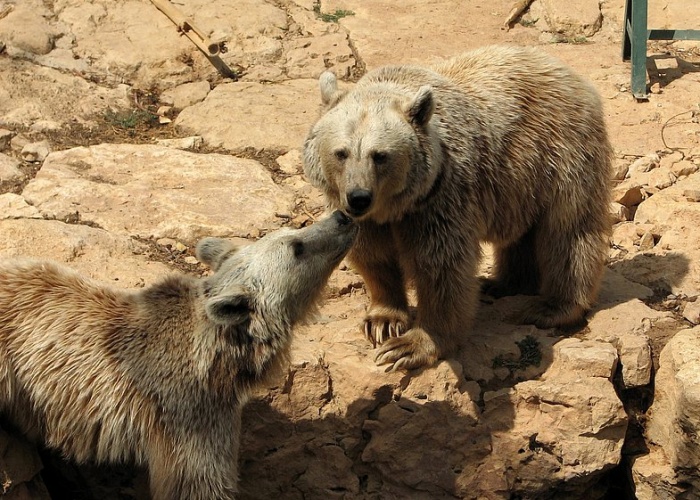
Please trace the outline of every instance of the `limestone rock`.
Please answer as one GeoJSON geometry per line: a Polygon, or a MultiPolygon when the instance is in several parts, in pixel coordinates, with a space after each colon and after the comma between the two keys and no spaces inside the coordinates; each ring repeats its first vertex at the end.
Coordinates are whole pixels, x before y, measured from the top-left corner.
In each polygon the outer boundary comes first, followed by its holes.
{"type": "Polygon", "coordinates": [[[695,302],[688,302],[685,306],[683,310],[683,315],[685,319],[686,319],[694,325],[700,324],[700,300],[696,300],[695,302]]]}
{"type": "Polygon", "coordinates": [[[297,149],[294,149],[276,159],[277,164],[279,165],[282,172],[289,175],[295,175],[300,174],[303,170],[301,150],[297,149]]]}
{"type": "Polygon", "coordinates": [[[639,204],[646,198],[641,184],[636,179],[630,179],[620,182],[612,188],[612,197],[613,201],[629,208],[639,204]]]}
{"type": "MultiPolygon", "coordinates": [[[[116,109],[130,108],[134,102],[128,94],[128,86],[121,84],[106,86],[95,84],[71,72],[64,72],[48,67],[38,66],[27,61],[1,57],[0,62],[0,124],[8,128],[19,127],[28,127],[40,120],[49,120],[64,124],[77,117],[87,121],[111,108],[116,109]]],[[[18,134],[13,141],[22,135],[18,134]]]]}
{"type": "Polygon", "coordinates": [[[624,160],[617,160],[613,163],[612,174],[612,179],[614,180],[621,181],[625,179],[629,170],[630,166],[629,162],[624,160]]]}
{"type": "Polygon", "coordinates": [[[0,219],[16,219],[29,218],[38,219],[42,218],[38,210],[34,207],[26,203],[25,199],[21,196],[11,193],[6,193],[1,195],[0,196],[0,219]]]}
{"type": "Polygon", "coordinates": [[[180,110],[204,100],[210,91],[210,84],[206,81],[197,81],[183,84],[167,90],[161,94],[160,100],[164,103],[173,106],[175,109],[180,110]]]}
{"type": "Polygon", "coordinates": [[[683,482],[689,485],[694,496],[700,495],[700,478],[697,467],[700,462],[700,444],[692,437],[700,433],[700,326],[680,331],[670,340],[661,353],[659,362],[660,366],[656,375],[655,384],[656,389],[653,403],[650,409],[647,430],[648,439],[660,446],[677,476],[679,482],[683,482]]]}
{"type": "Polygon", "coordinates": [[[659,154],[653,153],[640,158],[639,158],[632,163],[629,168],[628,172],[627,177],[631,177],[636,174],[648,172],[660,166],[660,160],[659,154]]]}
{"type": "Polygon", "coordinates": [[[602,22],[602,14],[600,10],[599,2],[587,0],[573,0],[565,2],[561,2],[554,0],[540,0],[545,14],[545,19],[551,31],[562,34],[566,36],[592,36],[600,29],[602,22]]]}
{"type": "Polygon", "coordinates": [[[551,491],[573,498],[596,483],[598,474],[619,462],[627,424],[627,417],[611,383],[611,378],[617,362],[616,348],[605,342],[564,339],[554,346],[554,362],[539,380],[530,380],[517,384],[513,389],[484,394],[485,407],[483,420],[492,430],[492,453],[478,472],[479,481],[470,488],[476,488],[480,494],[471,493],[467,498],[496,498],[515,493],[526,498],[538,497],[536,491],[551,491]],[[489,491],[498,481],[499,476],[504,483],[502,491],[489,491]],[[504,476],[504,469],[510,472],[504,476]]]}
{"type": "Polygon", "coordinates": [[[0,153],[0,182],[15,182],[21,179],[23,176],[22,172],[19,169],[19,162],[13,158],[4,154],[0,153]]]}
{"type": "Polygon", "coordinates": [[[332,70],[340,80],[350,77],[356,62],[346,33],[334,33],[318,37],[308,38],[302,38],[294,40],[286,46],[286,61],[285,65],[287,75],[292,78],[306,78],[317,79],[324,70],[332,70]]]}
{"type": "Polygon", "coordinates": [[[4,151],[10,147],[10,142],[14,134],[12,131],[5,129],[0,128],[0,151],[4,151]]]}
{"type": "Polygon", "coordinates": [[[157,145],[184,150],[197,151],[203,146],[204,142],[203,138],[200,136],[192,136],[188,137],[169,139],[158,139],[156,142],[157,145]]]}
{"type": "Polygon", "coordinates": [[[699,170],[699,166],[687,160],[683,160],[673,164],[671,167],[671,171],[678,177],[691,175],[699,170]]]}
{"type": "Polygon", "coordinates": [[[622,222],[630,220],[631,217],[629,208],[619,203],[611,202],[609,211],[615,222],[622,222]]]}
{"type": "Polygon", "coordinates": [[[247,147],[289,150],[302,144],[317,113],[320,103],[320,93],[317,80],[294,80],[272,84],[263,84],[248,82],[238,82],[219,85],[212,90],[204,101],[184,109],[175,120],[175,125],[184,132],[202,136],[208,145],[232,150],[247,147]],[[239,113],[240,109],[246,109],[246,113],[239,113]],[[281,109],[286,111],[281,114],[277,111],[281,109]],[[271,116],[277,117],[271,120],[271,116]]]}
{"type": "Polygon", "coordinates": [[[52,50],[55,33],[50,24],[46,21],[45,16],[48,12],[41,3],[33,0],[26,0],[10,7],[8,15],[0,20],[0,37],[7,45],[9,51],[19,51],[34,54],[46,54],[52,50]]]}
{"type": "Polygon", "coordinates": [[[173,271],[169,266],[148,260],[146,246],[130,238],[111,234],[103,230],[83,225],[73,225],[51,220],[20,219],[22,220],[0,220],[0,234],[4,235],[0,242],[0,258],[25,258],[48,259],[67,264],[85,275],[120,287],[133,288],[149,284],[173,271]]]}
{"type": "Polygon", "coordinates": [[[275,184],[261,165],[253,161],[215,154],[203,155],[158,146],[140,145],[103,145],[87,148],[76,148],[51,154],[36,177],[25,188],[23,196],[46,217],[63,220],[77,218],[118,234],[150,238],[170,237],[191,245],[204,236],[245,236],[254,231],[278,226],[274,213],[290,213],[293,196],[275,184]]]}
{"type": "Polygon", "coordinates": [[[47,157],[51,150],[50,146],[47,140],[35,143],[30,143],[24,146],[21,152],[22,158],[26,161],[34,163],[38,163],[43,162],[46,157],[47,157]]]}

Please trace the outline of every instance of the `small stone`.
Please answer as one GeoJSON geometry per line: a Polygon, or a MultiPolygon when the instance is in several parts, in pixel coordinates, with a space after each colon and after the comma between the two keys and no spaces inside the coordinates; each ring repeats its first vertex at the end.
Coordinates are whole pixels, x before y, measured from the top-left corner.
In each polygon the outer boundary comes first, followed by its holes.
{"type": "Polygon", "coordinates": [[[20,154],[22,158],[26,161],[34,163],[38,163],[43,162],[48,155],[51,151],[48,141],[40,141],[42,142],[30,143],[26,144],[22,149],[20,154]]]}
{"type": "Polygon", "coordinates": [[[688,302],[685,306],[683,310],[683,317],[694,325],[700,324],[700,300],[696,300],[695,302],[688,302]]]}
{"type": "Polygon", "coordinates": [[[173,121],[169,118],[164,116],[159,116],[158,118],[159,124],[168,124],[172,122],[173,121]]]}
{"type": "Polygon", "coordinates": [[[655,225],[651,224],[644,224],[640,223],[635,225],[635,230],[638,237],[643,237],[645,233],[651,233],[655,239],[659,239],[661,237],[661,233],[655,225]]]}
{"type": "Polygon", "coordinates": [[[11,138],[10,143],[11,148],[13,151],[20,152],[26,145],[30,143],[30,141],[24,134],[18,134],[11,138]]]}
{"type": "Polygon", "coordinates": [[[3,151],[10,147],[11,140],[14,135],[12,131],[4,129],[0,129],[0,151],[3,151]]]}
{"type": "Polygon", "coordinates": [[[195,265],[199,262],[196,257],[192,256],[186,256],[184,259],[184,261],[188,264],[195,265]]]}
{"type": "Polygon", "coordinates": [[[612,170],[612,179],[615,180],[621,181],[625,179],[629,170],[629,164],[627,161],[619,160],[614,163],[612,170]]]}
{"type": "Polygon", "coordinates": [[[28,204],[22,196],[11,193],[7,193],[0,195],[0,219],[41,219],[42,217],[41,213],[34,207],[28,204]]]}
{"type": "Polygon", "coordinates": [[[277,164],[280,166],[280,170],[285,173],[290,175],[294,175],[300,173],[302,169],[302,162],[301,153],[298,149],[294,149],[276,159],[277,164]]]}
{"type": "Polygon", "coordinates": [[[30,125],[30,131],[40,133],[51,132],[59,130],[63,127],[60,123],[50,120],[40,120],[30,125]]]}
{"type": "Polygon", "coordinates": [[[683,195],[688,201],[695,202],[699,202],[700,200],[700,190],[691,189],[687,189],[683,191],[683,195]]]}
{"type": "Polygon", "coordinates": [[[628,388],[644,386],[650,383],[652,368],[652,359],[649,338],[643,333],[635,334],[620,335],[617,344],[620,362],[622,366],[622,376],[624,385],[628,388]]]}
{"type": "Polygon", "coordinates": [[[183,84],[168,90],[164,91],[159,100],[164,104],[168,105],[180,110],[193,105],[202,101],[206,98],[210,91],[210,84],[206,81],[201,81],[183,84]]]}
{"type": "Polygon", "coordinates": [[[182,253],[186,252],[188,247],[182,243],[180,242],[176,242],[173,248],[176,251],[182,253]]]}
{"type": "Polygon", "coordinates": [[[172,248],[176,243],[177,242],[173,239],[169,238],[161,238],[155,241],[158,245],[167,247],[172,248]]]}
{"type": "Polygon", "coordinates": [[[610,205],[609,211],[612,216],[615,223],[620,222],[629,221],[631,217],[630,216],[630,210],[625,206],[619,203],[611,202],[610,205]]]}
{"type": "Polygon", "coordinates": [[[22,173],[19,169],[19,162],[13,158],[4,154],[0,153],[0,181],[11,182],[17,181],[23,177],[22,173]]]}
{"type": "Polygon", "coordinates": [[[661,87],[659,82],[656,82],[650,86],[650,92],[653,94],[659,94],[663,91],[661,91],[661,87]]]}
{"type": "Polygon", "coordinates": [[[671,166],[671,170],[677,177],[686,176],[690,175],[698,171],[700,168],[699,166],[687,160],[682,161],[678,162],[671,166]]]}
{"type": "Polygon", "coordinates": [[[167,116],[170,112],[171,112],[172,108],[171,106],[160,106],[157,111],[156,114],[161,117],[167,116]]]}
{"type": "Polygon", "coordinates": [[[633,181],[630,179],[620,183],[612,189],[613,201],[623,205],[629,208],[639,204],[645,199],[645,195],[641,185],[637,182],[633,181]]]}
{"type": "Polygon", "coordinates": [[[656,168],[660,165],[660,158],[658,154],[653,153],[638,159],[631,164],[628,171],[628,177],[630,177],[637,173],[641,173],[648,172],[656,168]]]}
{"type": "Polygon", "coordinates": [[[192,136],[188,137],[171,139],[162,139],[156,140],[156,144],[167,147],[183,150],[190,150],[195,151],[201,148],[204,142],[202,136],[192,136]]]}
{"type": "Polygon", "coordinates": [[[654,238],[651,232],[645,232],[643,236],[641,237],[639,245],[639,251],[646,251],[650,250],[654,247],[655,241],[654,243],[654,238]]]}

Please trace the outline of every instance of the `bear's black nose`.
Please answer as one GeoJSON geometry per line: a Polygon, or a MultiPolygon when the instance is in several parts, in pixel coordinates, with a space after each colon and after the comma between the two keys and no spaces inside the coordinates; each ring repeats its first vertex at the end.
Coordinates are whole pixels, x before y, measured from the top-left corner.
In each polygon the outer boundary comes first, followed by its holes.
{"type": "Polygon", "coordinates": [[[344,213],[338,210],[332,214],[333,217],[340,226],[343,226],[348,225],[352,223],[352,219],[349,217],[344,213]]]}
{"type": "Polygon", "coordinates": [[[364,189],[356,189],[347,193],[347,196],[350,214],[356,216],[364,214],[370,206],[372,202],[372,192],[364,189]]]}

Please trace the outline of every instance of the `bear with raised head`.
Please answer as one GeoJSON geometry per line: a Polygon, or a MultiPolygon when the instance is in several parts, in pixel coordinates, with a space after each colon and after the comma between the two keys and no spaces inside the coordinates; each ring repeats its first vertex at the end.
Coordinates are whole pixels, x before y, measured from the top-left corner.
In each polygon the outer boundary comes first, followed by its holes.
{"type": "Polygon", "coordinates": [[[237,460],[242,407],[254,389],[266,387],[269,378],[287,366],[293,326],[306,319],[318,301],[329,276],[351,246],[358,229],[342,212],[300,230],[283,229],[268,235],[257,242],[238,250],[227,240],[208,238],[198,244],[196,256],[216,273],[201,279],[176,274],[138,292],[116,289],[84,277],[67,268],[51,262],[23,260],[0,261],[0,414],[22,431],[79,462],[93,461],[112,464],[127,461],[148,465],[151,494],[154,500],[205,500],[234,498],[237,488],[237,460]]]}
{"type": "Polygon", "coordinates": [[[364,323],[365,333],[378,348],[377,363],[389,363],[396,369],[429,365],[458,348],[460,336],[472,326],[480,285],[476,275],[482,241],[495,245],[496,275],[484,283],[485,290],[495,296],[537,293],[516,319],[543,328],[580,326],[595,300],[603,271],[611,225],[608,213],[611,154],[600,97],[592,86],[559,61],[535,49],[491,45],[460,55],[431,67],[387,66],[368,73],[349,91],[339,91],[335,77],[327,71],[319,78],[324,112],[311,129],[304,144],[304,169],[309,180],[323,191],[330,206],[344,211],[357,220],[361,231],[348,259],[363,276],[371,299],[364,323]],[[414,285],[418,297],[415,321],[409,315],[406,288],[414,285]]]}

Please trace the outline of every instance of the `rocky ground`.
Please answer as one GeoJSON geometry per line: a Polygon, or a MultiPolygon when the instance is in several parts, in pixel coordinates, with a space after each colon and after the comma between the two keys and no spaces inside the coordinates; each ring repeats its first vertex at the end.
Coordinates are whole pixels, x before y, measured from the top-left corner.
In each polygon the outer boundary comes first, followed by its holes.
{"type": "MultiPolygon", "coordinates": [[[[512,0],[439,0],[179,0],[176,5],[225,50],[220,57],[236,78],[224,78],[149,0],[0,0],[0,256],[50,257],[117,286],[140,287],[173,270],[197,274],[205,272],[192,255],[193,244],[203,235],[232,237],[244,243],[283,225],[307,225],[323,212],[322,199],[301,174],[300,146],[318,110],[317,76],[330,67],[350,85],[368,69],[392,62],[431,62],[486,43],[534,45],[559,57],[594,82],[605,101],[607,122],[616,152],[613,214],[617,218],[600,302],[586,329],[575,334],[510,325],[502,319],[522,301],[519,297],[485,301],[462,351],[434,367],[413,373],[386,373],[372,362],[372,350],[358,330],[367,299],[361,278],[345,265],[332,276],[326,304],[315,321],[297,332],[293,362],[284,380],[258,396],[245,410],[241,455],[242,499],[413,498],[697,498],[700,494],[698,431],[700,427],[700,243],[700,52],[694,42],[650,43],[649,73],[652,94],[647,102],[635,102],[629,90],[630,66],[619,58],[624,0],[536,0],[511,30],[501,29],[512,0]]],[[[32,447],[5,424],[0,431],[0,494],[10,498],[141,499],[147,496],[145,471],[124,467],[75,467],[49,451],[32,447]]],[[[651,27],[700,28],[700,13],[692,0],[661,1],[649,8],[651,27]]],[[[491,265],[487,247],[483,274],[491,265]]]]}

